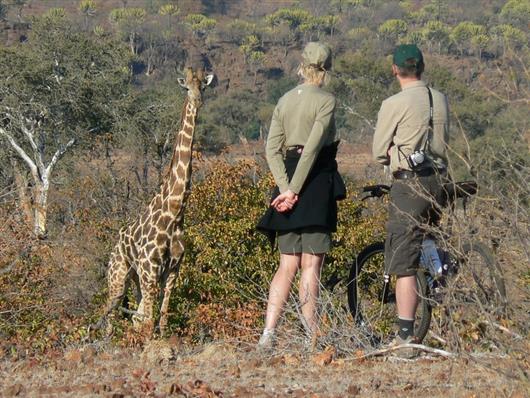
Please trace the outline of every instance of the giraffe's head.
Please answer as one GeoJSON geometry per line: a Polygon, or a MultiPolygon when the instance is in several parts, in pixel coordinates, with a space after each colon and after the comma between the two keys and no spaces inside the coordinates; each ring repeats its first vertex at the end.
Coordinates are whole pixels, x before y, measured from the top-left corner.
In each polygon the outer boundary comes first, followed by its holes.
{"type": "Polygon", "coordinates": [[[198,108],[202,105],[202,93],[203,89],[211,83],[215,75],[211,74],[205,75],[204,71],[201,69],[195,72],[190,66],[185,73],[185,78],[178,78],[178,83],[183,87],[187,89],[188,95],[188,101],[198,108]]]}

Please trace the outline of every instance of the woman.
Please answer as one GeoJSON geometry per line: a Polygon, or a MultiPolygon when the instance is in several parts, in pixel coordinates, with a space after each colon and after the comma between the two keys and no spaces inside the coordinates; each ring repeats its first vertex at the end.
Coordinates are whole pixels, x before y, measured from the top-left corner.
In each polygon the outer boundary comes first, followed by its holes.
{"type": "Polygon", "coordinates": [[[297,272],[301,268],[299,291],[300,305],[308,335],[312,337],[317,329],[317,301],[319,294],[320,273],[326,252],[330,250],[331,232],[336,230],[337,209],[336,201],[345,198],[344,184],[338,173],[335,159],[336,151],[334,114],[336,102],[334,96],[321,88],[327,79],[331,63],[331,49],[323,43],[310,42],[305,47],[298,73],[304,82],[288,92],[279,100],[273,115],[266,147],[267,162],[277,185],[271,205],[258,224],[258,229],[268,235],[273,241],[277,235],[280,254],[280,265],[271,283],[266,314],[265,328],[258,344],[262,348],[269,348],[273,346],[275,329],[297,272]]]}

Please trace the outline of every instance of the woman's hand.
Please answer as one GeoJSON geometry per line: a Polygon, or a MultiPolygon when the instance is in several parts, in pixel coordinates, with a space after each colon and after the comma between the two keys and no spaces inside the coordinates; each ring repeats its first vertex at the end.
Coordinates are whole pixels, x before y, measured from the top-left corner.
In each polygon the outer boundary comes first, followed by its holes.
{"type": "Polygon", "coordinates": [[[279,212],[285,212],[291,210],[294,206],[298,200],[298,195],[291,191],[292,190],[288,190],[283,193],[279,195],[271,202],[271,206],[275,208],[279,212]]]}

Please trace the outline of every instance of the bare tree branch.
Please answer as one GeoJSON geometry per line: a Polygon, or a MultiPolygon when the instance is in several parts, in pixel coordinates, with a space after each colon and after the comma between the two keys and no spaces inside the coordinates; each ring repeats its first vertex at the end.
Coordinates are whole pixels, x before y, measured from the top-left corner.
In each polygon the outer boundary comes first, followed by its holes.
{"type": "Polygon", "coordinates": [[[67,144],[58,149],[52,158],[48,166],[45,170],[46,175],[49,175],[58,161],[65,153],[75,142],[75,138],[72,138],[67,144]]]}
{"type": "Polygon", "coordinates": [[[32,174],[35,176],[38,176],[38,171],[37,167],[35,163],[27,154],[16,142],[12,136],[3,128],[0,127],[0,134],[4,135],[14,149],[21,158],[26,162],[30,169],[32,174]]]}
{"type": "Polygon", "coordinates": [[[373,121],[355,111],[354,111],[352,107],[347,105],[342,105],[342,109],[351,114],[358,117],[364,121],[371,129],[375,130],[375,125],[374,127],[373,121]]]}
{"type": "Polygon", "coordinates": [[[519,103],[521,103],[530,104],[530,99],[526,98],[521,98],[510,100],[512,99],[505,98],[498,94],[493,91],[485,85],[482,81],[482,79],[479,79],[479,81],[483,89],[484,89],[490,94],[501,101],[508,104],[519,103]]]}
{"type": "MultiPolygon", "coordinates": [[[[31,130],[27,128],[23,121],[20,121],[20,123],[21,129],[28,140],[31,146],[32,150],[36,153],[39,153],[38,148],[35,142],[33,134],[34,124],[31,129],[31,130]]],[[[30,121],[26,119],[27,122],[31,123],[30,121]]]]}

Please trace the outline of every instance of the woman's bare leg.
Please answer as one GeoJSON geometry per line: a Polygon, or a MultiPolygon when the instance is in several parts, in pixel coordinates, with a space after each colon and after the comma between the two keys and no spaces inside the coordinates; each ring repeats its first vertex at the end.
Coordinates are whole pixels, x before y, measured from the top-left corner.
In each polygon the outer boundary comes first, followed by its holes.
{"type": "Polygon", "coordinates": [[[274,330],[277,324],[284,306],[289,296],[291,286],[301,262],[302,254],[280,254],[280,265],[270,285],[265,325],[265,330],[274,330]]]}
{"type": "Polygon", "coordinates": [[[320,289],[320,276],[322,265],[324,261],[325,254],[318,254],[302,253],[301,266],[302,267],[299,289],[299,297],[302,313],[309,333],[312,334],[318,329],[318,316],[317,305],[320,289]]]}

